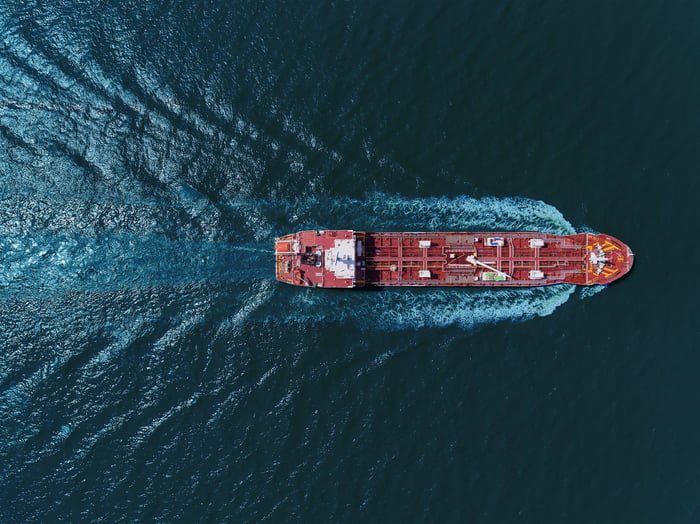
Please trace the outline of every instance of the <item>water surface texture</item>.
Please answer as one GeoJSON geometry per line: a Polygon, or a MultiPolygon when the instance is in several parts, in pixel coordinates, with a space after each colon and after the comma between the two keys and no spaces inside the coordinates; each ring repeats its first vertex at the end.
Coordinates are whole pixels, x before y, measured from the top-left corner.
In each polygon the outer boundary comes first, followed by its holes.
{"type": "Polygon", "coordinates": [[[698,280],[695,276],[700,122],[700,4],[693,1],[628,3],[592,2],[346,2],[33,0],[0,4],[0,482],[0,522],[698,522],[700,475],[698,280]],[[632,274],[608,288],[465,289],[356,291],[299,289],[274,282],[273,237],[305,228],[351,228],[359,230],[530,230],[561,234],[602,230],[630,244],[637,256],[632,274]]]}

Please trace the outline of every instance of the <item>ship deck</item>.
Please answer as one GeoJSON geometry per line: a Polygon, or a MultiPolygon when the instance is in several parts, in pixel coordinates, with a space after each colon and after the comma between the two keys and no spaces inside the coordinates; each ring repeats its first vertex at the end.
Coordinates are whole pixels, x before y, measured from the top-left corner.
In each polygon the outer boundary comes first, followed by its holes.
{"type": "Polygon", "coordinates": [[[530,271],[541,271],[547,276],[546,283],[564,282],[586,271],[585,246],[571,241],[565,237],[547,238],[546,248],[529,248],[529,241],[534,234],[497,234],[470,234],[374,233],[367,236],[365,251],[365,280],[376,285],[386,286],[405,285],[475,285],[532,285],[530,271]],[[471,256],[497,271],[487,271],[469,261],[471,256]],[[487,245],[487,238],[503,238],[503,245],[487,245]],[[499,272],[508,276],[501,280],[484,280],[484,274],[497,279],[499,272]],[[430,241],[430,247],[420,247],[420,242],[430,241]],[[496,272],[496,276],[488,274],[496,272]]]}
{"type": "Polygon", "coordinates": [[[541,233],[519,232],[515,233],[361,232],[346,230],[304,231],[276,239],[278,280],[298,285],[326,287],[396,286],[530,286],[566,283],[587,285],[608,283],[628,271],[632,263],[632,253],[625,244],[607,235],[581,234],[562,236],[541,233]]]}

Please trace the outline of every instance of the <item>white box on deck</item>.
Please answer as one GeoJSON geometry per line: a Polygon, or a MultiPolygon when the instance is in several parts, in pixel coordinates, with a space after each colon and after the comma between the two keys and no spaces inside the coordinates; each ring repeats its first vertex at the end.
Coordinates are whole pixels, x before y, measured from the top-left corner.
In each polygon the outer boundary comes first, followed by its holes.
{"type": "Polygon", "coordinates": [[[427,248],[431,247],[431,241],[429,240],[420,240],[419,243],[419,247],[422,248],[427,248]]]}
{"type": "Polygon", "coordinates": [[[419,278],[429,278],[431,277],[431,273],[430,270],[419,270],[419,278]]]}
{"type": "Polygon", "coordinates": [[[333,248],[328,248],[325,252],[325,256],[324,265],[326,269],[333,272],[336,278],[355,278],[355,243],[354,239],[335,239],[333,248]]]}

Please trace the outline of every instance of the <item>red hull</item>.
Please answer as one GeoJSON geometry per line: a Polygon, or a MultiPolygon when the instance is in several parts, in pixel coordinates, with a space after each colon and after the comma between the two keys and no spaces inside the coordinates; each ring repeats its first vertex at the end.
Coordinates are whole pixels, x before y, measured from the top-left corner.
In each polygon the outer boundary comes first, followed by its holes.
{"type": "Polygon", "coordinates": [[[348,230],[327,230],[323,231],[303,231],[275,239],[277,280],[295,285],[340,288],[375,286],[536,286],[566,283],[584,285],[607,284],[627,273],[633,264],[633,253],[624,243],[608,235],[579,234],[563,236],[539,233],[465,233],[421,233],[415,232],[393,233],[359,232],[348,230]]]}

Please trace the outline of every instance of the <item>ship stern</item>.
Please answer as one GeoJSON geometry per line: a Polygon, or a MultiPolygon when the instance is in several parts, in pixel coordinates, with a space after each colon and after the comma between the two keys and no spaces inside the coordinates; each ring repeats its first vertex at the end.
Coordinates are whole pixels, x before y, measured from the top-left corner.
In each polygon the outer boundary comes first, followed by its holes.
{"type": "Polygon", "coordinates": [[[294,266],[295,256],[299,251],[299,246],[294,234],[291,234],[276,238],[274,246],[276,262],[275,267],[277,280],[286,283],[291,284],[302,285],[294,280],[295,267],[294,266]]]}
{"type": "Polygon", "coordinates": [[[350,288],[364,285],[364,270],[362,262],[362,243],[363,233],[357,233],[351,230],[308,230],[275,238],[276,276],[277,280],[293,285],[313,287],[350,288]]]}

